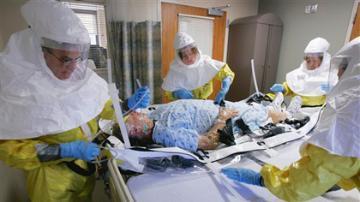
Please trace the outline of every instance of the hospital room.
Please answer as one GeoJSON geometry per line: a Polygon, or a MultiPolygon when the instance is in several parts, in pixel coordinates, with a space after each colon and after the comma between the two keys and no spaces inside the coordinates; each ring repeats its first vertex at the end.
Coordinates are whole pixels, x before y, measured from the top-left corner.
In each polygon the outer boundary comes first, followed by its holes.
{"type": "Polygon", "coordinates": [[[360,0],[0,0],[0,202],[98,201],[120,202],[263,201],[360,202],[360,0]]]}

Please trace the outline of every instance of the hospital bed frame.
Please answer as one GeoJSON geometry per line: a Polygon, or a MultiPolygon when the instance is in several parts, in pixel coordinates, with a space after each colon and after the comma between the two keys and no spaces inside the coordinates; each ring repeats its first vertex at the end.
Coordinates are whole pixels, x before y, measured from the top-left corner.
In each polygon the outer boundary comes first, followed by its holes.
{"type": "Polygon", "coordinates": [[[109,184],[111,199],[114,202],[133,202],[134,200],[130,192],[122,175],[119,170],[118,165],[116,159],[110,159],[107,164],[110,174],[109,180],[109,184]]]}

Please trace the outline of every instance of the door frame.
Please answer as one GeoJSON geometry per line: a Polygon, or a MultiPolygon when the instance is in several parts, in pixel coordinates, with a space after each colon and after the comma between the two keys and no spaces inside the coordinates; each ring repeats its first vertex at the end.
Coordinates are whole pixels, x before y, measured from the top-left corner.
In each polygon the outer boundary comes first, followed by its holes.
{"type": "MultiPolygon", "coordinates": [[[[345,44],[349,42],[351,36],[353,25],[353,23],[355,19],[357,11],[358,6],[360,2],[360,0],[355,0],[353,4],[352,12],[351,15],[348,26],[347,31],[346,37],[344,43],[345,44]]],[[[360,13],[359,14],[360,16],[360,13]]]]}
{"type": "MultiPolygon", "coordinates": [[[[226,27],[227,13],[225,10],[223,16],[214,16],[208,15],[208,9],[194,6],[173,3],[167,2],[161,2],[161,18],[162,28],[161,32],[162,44],[161,42],[162,50],[162,60],[161,58],[162,67],[161,74],[163,79],[169,71],[170,64],[175,57],[175,50],[173,46],[173,40],[174,42],[176,32],[178,32],[178,14],[181,13],[182,14],[195,15],[214,18],[213,37],[213,47],[212,58],[218,60],[223,61],[224,57],[225,42],[226,36],[226,27]],[[164,32],[164,26],[168,26],[169,30],[164,32]],[[164,11],[163,8],[167,7],[168,10],[164,11]],[[164,57],[164,53],[168,54],[167,57],[164,57]],[[174,24],[174,19],[177,21],[174,24]]],[[[220,87],[220,82],[214,81],[214,92],[217,92],[220,87]]],[[[210,99],[215,97],[215,93],[210,96],[210,99]]],[[[163,101],[167,102],[166,101],[163,95],[163,101]]]]}

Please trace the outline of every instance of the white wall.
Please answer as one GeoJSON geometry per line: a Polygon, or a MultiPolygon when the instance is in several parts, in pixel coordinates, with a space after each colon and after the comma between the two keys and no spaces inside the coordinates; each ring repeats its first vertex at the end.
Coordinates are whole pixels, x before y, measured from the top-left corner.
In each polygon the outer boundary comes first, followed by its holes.
{"type": "Polygon", "coordinates": [[[1,177],[0,186],[0,202],[21,201],[27,201],[27,197],[25,185],[25,177],[23,172],[17,169],[11,168],[6,165],[1,161],[0,162],[0,179],[1,177]]]}
{"type": "Polygon", "coordinates": [[[346,38],[346,34],[352,10],[354,0],[274,0],[259,0],[259,13],[271,12],[279,16],[283,22],[283,32],[277,77],[277,82],[281,82],[285,80],[286,73],[298,67],[302,60],[304,55],[303,51],[309,41],[314,38],[319,36],[326,39],[331,43],[329,53],[333,54],[343,46],[346,38]],[[304,14],[305,5],[316,3],[318,4],[318,12],[311,14],[304,14]]]}
{"type": "Polygon", "coordinates": [[[25,21],[22,17],[20,13],[20,8],[22,4],[26,2],[26,0],[0,0],[0,51],[2,51],[6,44],[10,36],[13,32],[19,31],[26,28],[27,25],[25,21]]]}
{"type": "Polygon", "coordinates": [[[101,5],[105,4],[105,1],[107,0],[60,0],[58,1],[71,2],[77,2],[77,3],[81,2],[92,3],[97,4],[101,4],[101,5]]]}
{"type": "MultiPolygon", "coordinates": [[[[14,32],[19,31],[26,28],[26,24],[20,13],[20,6],[27,0],[1,0],[0,3],[0,52],[2,51],[6,44],[10,36],[14,32]]],[[[23,172],[19,170],[9,167],[0,160],[0,176],[1,180],[0,185],[0,202],[17,201],[26,201],[27,197],[25,189],[25,180],[23,172]]]]}
{"type": "MultiPolygon", "coordinates": [[[[224,9],[227,13],[227,17],[230,23],[234,20],[238,18],[250,16],[255,15],[257,15],[258,11],[258,0],[221,0],[223,1],[215,0],[162,0],[162,2],[166,2],[187,5],[197,7],[208,8],[222,6],[226,6],[224,5],[230,4],[229,8],[224,9]]],[[[226,60],[227,49],[228,39],[228,27],[226,28],[225,39],[224,56],[224,60],[226,60]]]]}

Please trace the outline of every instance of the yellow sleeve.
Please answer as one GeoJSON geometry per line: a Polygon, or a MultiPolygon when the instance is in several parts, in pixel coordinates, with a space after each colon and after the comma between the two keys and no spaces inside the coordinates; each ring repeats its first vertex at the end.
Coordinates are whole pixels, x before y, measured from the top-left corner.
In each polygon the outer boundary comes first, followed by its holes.
{"type": "MultiPolygon", "coordinates": [[[[0,140],[0,160],[4,161],[7,165],[25,170],[29,170],[48,165],[53,164],[58,164],[59,162],[71,160],[70,158],[63,158],[56,160],[50,160],[42,163],[38,157],[38,152],[36,148],[38,145],[45,144],[51,145],[52,144],[59,144],[65,142],[69,142],[77,140],[87,140],[86,136],[82,132],[80,128],[75,128],[68,131],[62,133],[51,135],[42,136],[37,138],[20,140],[0,140]]],[[[104,110],[100,113],[100,117],[106,119],[112,119],[114,116],[114,111],[112,107],[112,103],[110,99],[105,105],[104,110]]],[[[87,122],[91,130],[92,134],[95,134],[98,129],[96,118],[87,122]]]]}
{"type": "MultiPolygon", "coordinates": [[[[282,85],[284,88],[284,90],[283,95],[286,96],[293,96],[295,95],[291,89],[289,87],[287,83],[288,82],[283,82],[282,85]]],[[[266,95],[270,97],[272,100],[274,99],[276,95],[273,93],[267,93],[266,95]]]]}
{"type": "Polygon", "coordinates": [[[50,161],[43,163],[38,159],[35,145],[40,144],[47,144],[43,142],[38,140],[34,140],[28,139],[30,140],[0,140],[0,160],[4,161],[9,166],[26,170],[29,170],[37,168],[43,165],[56,164],[63,160],[50,161]]]}
{"type": "MultiPolygon", "coordinates": [[[[213,91],[213,82],[212,80],[207,83],[206,83],[202,86],[191,91],[191,92],[193,95],[193,99],[206,99],[210,96],[213,91]]],[[[173,96],[172,92],[168,91],[165,91],[165,95],[168,100],[168,101],[172,101],[177,100],[177,98],[173,96]]]]}
{"type": "Polygon", "coordinates": [[[100,118],[109,120],[113,120],[115,118],[115,114],[114,109],[112,105],[112,100],[109,99],[106,103],[101,113],[100,114],[100,118]]]}
{"type": "Polygon", "coordinates": [[[173,101],[177,99],[173,96],[173,95],[171,91],[165,91],[165,95],[166,97],[169,101],[173,101]]]}
{"type": "Polygon", "coordinates": [[[221,69],[216,75],[215,78],[220,81],[221,81],[225,78],[227,77],[231,77],[233,81],[234,80],[235,75],[233,71],[232,71],[228,65],[229,64],[225,64],[221,69]]]}
{"type": "Polygon", "coordinates": [[[360,159],[333,155],[321,148],[312,145],[308,145],[305,150],[305,155],[298,161],[292,164],[287,168],[281,170],[274,166],[270,165],[265,165],[260,172],[263,177],[265,185],[273,194],[282,199],[288,201],[304,201],[321,195],[331,188],[333,186],[343,179],[348,179],[359,175],[360,165],[360,159]]]}
{"type": "Polygon", "coordinates": [[[284,92],[283,95],[286,96],[295,96],[294,92],[291,90],[287,83],[288,82],[283,82],[283,84],[282,84],[284,88],[284,92]]]}
{"type": "MultiPolygon", "coordinates": [[[[303,96],[299,95],[302,99],[302,106],[320,106],[324,104],[326,100],[326,96],[322,95],[323,96],[303,96]]],[[[293,97],[298,95],[292,91],[288,85],[287,82],[283,82],[284,91],[283,95],[293,97]]],[[[269,93],[267,94],[272,100],[275,98],[275,94],[273,93],[269,93]]]]}

